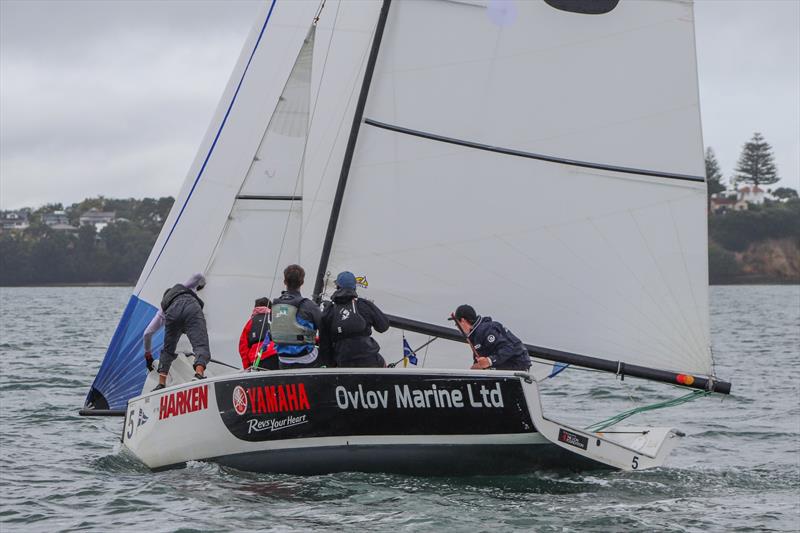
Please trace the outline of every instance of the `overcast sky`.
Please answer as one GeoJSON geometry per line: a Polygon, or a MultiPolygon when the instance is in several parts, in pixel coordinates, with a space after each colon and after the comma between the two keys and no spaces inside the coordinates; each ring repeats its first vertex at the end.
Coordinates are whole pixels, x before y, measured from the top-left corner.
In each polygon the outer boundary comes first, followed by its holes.
{"type": "MultiPolygon", "coordinates": [[[[257,10],[257,4],[247,0],[225,2],[207,1],[32,1],[0,0],[0,209],[10,209],[56,202],[68,204],[90,197],[157,197],[177,194],[229,76],[257,10]]],[[[695,9],[702,114],[705,144],[714,148],[726,178],[731,175],[743,144],[758,130],[772,144],[783,186],[800,187],[800,0],[698,0],[695,9]]]]}

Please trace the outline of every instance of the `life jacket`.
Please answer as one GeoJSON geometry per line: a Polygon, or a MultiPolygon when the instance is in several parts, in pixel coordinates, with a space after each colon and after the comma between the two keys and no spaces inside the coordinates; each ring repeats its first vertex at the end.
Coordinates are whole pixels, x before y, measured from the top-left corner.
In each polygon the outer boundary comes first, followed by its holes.
{"type": "Polygon", "coordinates": [[[333,309],[330,333],[335,343],[339,340],[358,337],[367,337],[371,335],[371,329],[364,318],[357,311],[356,300],[354,299],[347,303],[333,303],[333,309]]]}
{"type": "Polygon", "coordinates": [[[297,315],[299,307],[303,301],[308,300],[300,296],[292,295],[288,298],[284,296],[272,303],[272,321],[270,327],[270,333],[273,340],[276,344],[289,345],[314,345],[316,336],[316,330],[300,325],[297,320],[297,315]]]}
{"type": "Polygon", "coordinates": [[[165,292],[161,302],[161,308],[163,312],[166,312],[169,307],[177,297],[186,294],[193,296],[199,304],[202,310],[204,303],[193,290],[187,288],[181,284],[176,284],[165,292]]]}
{"type": "Polygon", "coordinates": [[[267,314],[262,313],[254,315],[251,320],[251,327],[248,336],[248,346],[252,346],[254,344],[263,342],[265,338],[270,331],[270,328],[266,321],[267,314]]]}

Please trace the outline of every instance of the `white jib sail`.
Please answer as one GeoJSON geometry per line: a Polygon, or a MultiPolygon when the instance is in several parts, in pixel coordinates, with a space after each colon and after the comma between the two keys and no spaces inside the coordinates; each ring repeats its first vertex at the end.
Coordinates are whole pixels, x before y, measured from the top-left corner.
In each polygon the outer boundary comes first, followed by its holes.
{"type": "MultiPolygon", "coordinates": [[[[359,291],[388,313],[440,325],[457,305],[466,303],[504,323],[524,341],[536,345],[662,369],[710,374],[707,271],[706,192],[697,84],[692,4],[683,1],[623,2],[606,15],[587,15],[560,11],[543,2],[506,2],[504,16],[498,17],[489,2],[413,1],[392,2],[327,269],[334,275],[342,269],[366,276],[370,286],[359,291]]],[[[339,173],[330,171],[315,188],[316,206],[306,191],[306,209],[328,211],[339,173]]],[[[428,359],[428,366],[464,366],[464,347],[447,348],[448,357],[428,359]]],[[[324,235],[327,217],[307,218],[303,236],[324,235]]],[[[380,341],[390,352],[400,345],[395,331],[380,341]]],[[[305,261],[319,248],[303,245],[305,261]]]]}
{"type": "MultiPolygon", "coordinates": [[[[157,306],[164,289],[187,278],[194,271],[206,272],[208,284],[203,292],[212,356],[216,359],[240,366],[237,348],[239,335],[256,297],[268,295],[272,286],[280,289],[282,276],[276,265],[298,261],[302,210],[302,162],[307,136],[314,33],[312,23],[318,4],[311,2],[266,2],[244,49],[204,141],[137,285],[136,294],[157,306]]],[[[190,349],[186,339],[182,339],[179,349],[190,349]]]]}

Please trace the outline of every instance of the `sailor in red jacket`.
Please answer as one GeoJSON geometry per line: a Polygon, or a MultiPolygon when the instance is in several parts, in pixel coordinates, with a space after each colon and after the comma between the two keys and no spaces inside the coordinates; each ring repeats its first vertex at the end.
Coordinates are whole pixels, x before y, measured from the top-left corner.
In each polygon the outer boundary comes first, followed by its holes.
{"type": "Polygon", "coordinates": [[[255,299],[255,306],[250,318],[242,330],[239,343],[239,351],[244,369],[252,368],[258,356],[259,350],[262,350],[259,368],[271,370],[278,370],[278,363],[277,352],[269,334],[268,316],[271,309],[271,301],[265,297],[255,299]]]}

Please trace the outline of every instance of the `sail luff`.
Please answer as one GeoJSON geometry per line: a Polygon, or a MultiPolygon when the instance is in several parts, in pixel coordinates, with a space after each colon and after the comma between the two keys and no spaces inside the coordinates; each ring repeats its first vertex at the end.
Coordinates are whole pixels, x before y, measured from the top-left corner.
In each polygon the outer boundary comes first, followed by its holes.
{"type": "MultiPolygon", "coordinates": [[[[614,361],[523,343],[531,357],[593,369],[611,373],[624,377],[629,376],[723,394],[730,394],[731,383],[709,377],[652,368],[626,363],[622,361],[614,361]]],[[[391,326],[402,330],[415,332],[457,342],[466,342],[465,338],[458,330],[392,315],[387,315],[391,326]]]]}
{"type": "Polygon", "coordinates": [[[329,221],[323,245],[313,293],[315,298],[319,301],[323,288],[323,281],[327,267],[340,210],[355,149],[374,70],[389,11],[391,0],[383,0],[362,84],[343,160],[342,167],[334,198],[329,221]]]}

